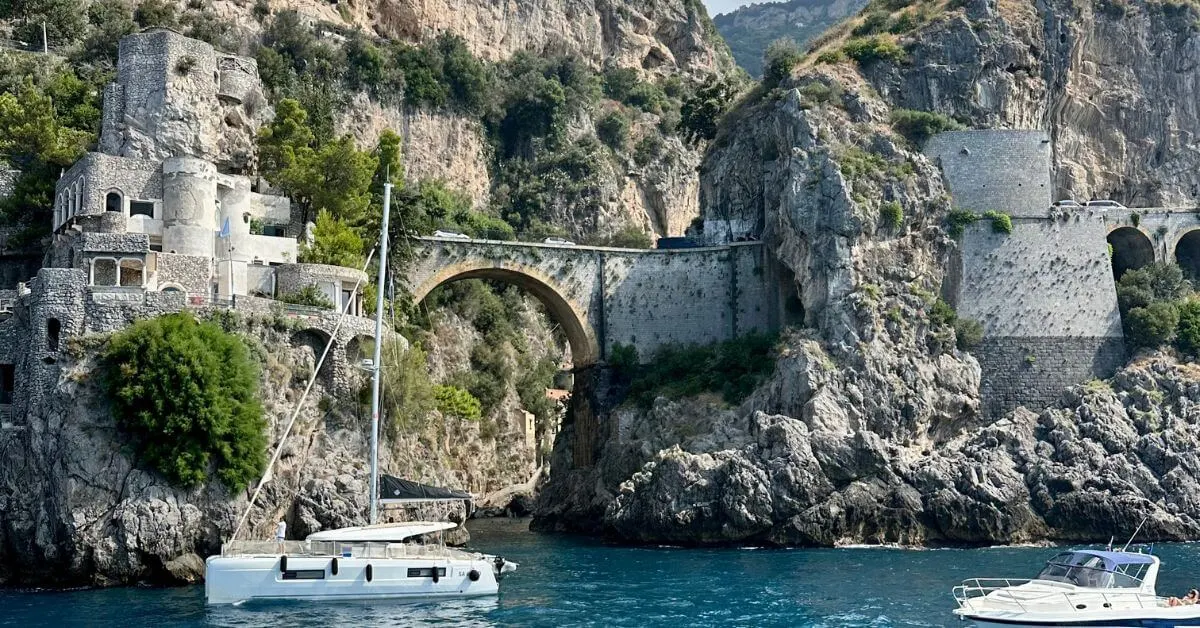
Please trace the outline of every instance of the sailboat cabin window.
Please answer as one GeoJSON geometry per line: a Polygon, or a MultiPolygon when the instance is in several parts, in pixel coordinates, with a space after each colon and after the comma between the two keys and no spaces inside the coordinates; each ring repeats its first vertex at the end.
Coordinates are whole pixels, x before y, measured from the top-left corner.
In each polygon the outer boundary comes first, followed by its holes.
{"type": "MultiPolygon", "coordinates": [[[[407,571],[407,577],[412,578],[433,577],[433,568],[409,568],[407,571]]],[[[440,567],[436,569],[438,577],[445,577],[447,569],[440,567]]]]}
{"type": "Polygon", "coordinates": [[[282,580],[314,580],[325,579],[325,572],[324,568],[319,570],[287,570],[282,573],[282,580]]]}

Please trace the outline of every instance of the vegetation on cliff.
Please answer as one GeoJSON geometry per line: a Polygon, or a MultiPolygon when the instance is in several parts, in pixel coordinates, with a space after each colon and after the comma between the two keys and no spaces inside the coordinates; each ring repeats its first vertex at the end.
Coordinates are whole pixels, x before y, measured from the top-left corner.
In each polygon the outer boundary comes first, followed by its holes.
{"type": "Polygon", "coordinates": [[[693,396],[708,392],[720,394],[726,403],[733,404],[739,403],[773,373],[775,366],[775,351],[779,336],[772,334],[751,333],[732,340],[707,345],[665,346],[656,351],[648,362],[641,364],[635,347],[618,343],[613,347],[609,361],[618,379],[629,386],[628,398],[631,402],[648,407],[658,395],[673,398],[693,396]]]}
{"type": "Polygon", "coordinates": [[[258,370],[242,340],[212,322],[200,322],[186,312],[138,322],[112,338],[103,355],[105,367],[103,382],[118,426],[127,436],[137,460],[181,486],[190,487],[204,483],[212,473],[233,491],[243,489],[263,472],[266,461],[266,429],[258,388],[258,370]]]}

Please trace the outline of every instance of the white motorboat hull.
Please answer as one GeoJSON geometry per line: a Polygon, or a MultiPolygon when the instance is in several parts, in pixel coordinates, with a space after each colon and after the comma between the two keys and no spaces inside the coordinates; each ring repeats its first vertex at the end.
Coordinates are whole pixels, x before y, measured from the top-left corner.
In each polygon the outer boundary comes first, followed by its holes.
{"type": "Polygon", "coordinates": [[[454,598],[497,595],[498,584],[492,560],[480,554],[478,558],[414,557],[374,558],[320,556],[287,556],[265,555],[252,556],[212,556],[206,562],[206,596],[208,604],[228,604],[254,600],[309,600],[313,601],[346,600],[454,598]],[[439,569],[437,583],[432,576],[432,569],[439,569]]]}
{"type": "Polygon", "coordinates": [[[1066,620],[1059,619],[1035,620],[1029,618],[1013,619],[988,618],[963,616],[962,618],[978,628],[1037,628],[1060,627],[1097,628],[1167,628],[1200,626],[1200,617],[1175,619],[1148,616],[1121,619],[1115,618],[1085,619],[1081,618],[1066,620]]]}
{"type": "Polygon", "coordinates": [[[965,609],[955,611],[958,616],[980,628],[1036,628],[1059,627],[1102,628],[1172,628],[1178,626],[1200,626],[1200,606],[1161,607],[1151,606],[1142,608],[1111,608],[1093,611],[1073,611],[1051,610],[1002,611],[998,610],[972,611],[965,609]]]}

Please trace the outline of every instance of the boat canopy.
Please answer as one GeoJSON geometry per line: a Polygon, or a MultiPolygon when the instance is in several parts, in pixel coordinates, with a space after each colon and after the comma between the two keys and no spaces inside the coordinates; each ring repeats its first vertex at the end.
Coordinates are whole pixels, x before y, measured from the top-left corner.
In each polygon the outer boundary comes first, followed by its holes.
{"type": "Polygon", "coordinates": [[[1137,588],[1142,586],[1142,581],[1151,565],[1158,561],[1154,556],[1147,554],[1085,549],[1062,552],[1048,561],[1045,568],[1038,574],[1037,579],[1065,583],[1083,587],[1102,588],[1137,588]]]}
{"type": "Polygon", "coordinates": [[[394,503],[435,501],[447,501],[472,500],[474,496],[464,491],[456,490],[426,485],[384,474],[380,478],[378,501],[385,504],[394,503]]]}
{"type": "Polygon", "coordinates": [[[458,524],[446,522],[410,522],[397,524],[383,524],[371,526],[349,527],[323,531],[311,534],[307,537],[307,541],[358,542],[399,542],[412,537],[456,528],[458,524]]]}

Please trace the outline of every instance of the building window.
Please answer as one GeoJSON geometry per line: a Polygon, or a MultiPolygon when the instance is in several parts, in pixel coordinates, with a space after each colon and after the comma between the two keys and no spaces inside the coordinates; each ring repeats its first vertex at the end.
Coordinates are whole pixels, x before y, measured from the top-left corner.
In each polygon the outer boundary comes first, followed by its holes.
{"type": "Polygon", "coordinates": [[[262,235],[276,237],[285,237],[285,227],[276,225],[264,225],[262,229],[262,235]]]}
{"type": "Polygon", "coordinates": [[[141,260],[135,259],[122,259],[119,264],[119,285],[125,287],[139,287],[143,285],[144,281],[144,264],[141,260]]]}
{"type": "Polygon", "coordinates": [[[135,200],[130,202],[130,215],[143,215],[153,219],[154,213],[154,203],[151,201],[139,201],[135,200]]]}
{"type": "Polygon", "coordinates": [[[61,325],[59,320],[55,318],[51,318],[47,320],[47,336],[48,350],[52,352],[57,352],[59,347],[60,334],[61,330],[61,325]]]}
{"type": "Polygon", "coordinates": [[[110,258],[97,258],[92,260],[91,277],[91,285],[96,286],[114,286],[118,285],[118,269],[117,260],[110,258]]]}
{"type": "Polygon", "coordinates": [[[119,212],[123,211],[123,205],[121,193],[113,191],[108,193],[105,198],[105,210],[108,212],[119,212]]]}
{"type": "Polygon", "coordinates": [[[11,404],[13,401],[13,394],[15,390],[15,367],[11,364],[0,364],[0,404],[11,404]]]}

